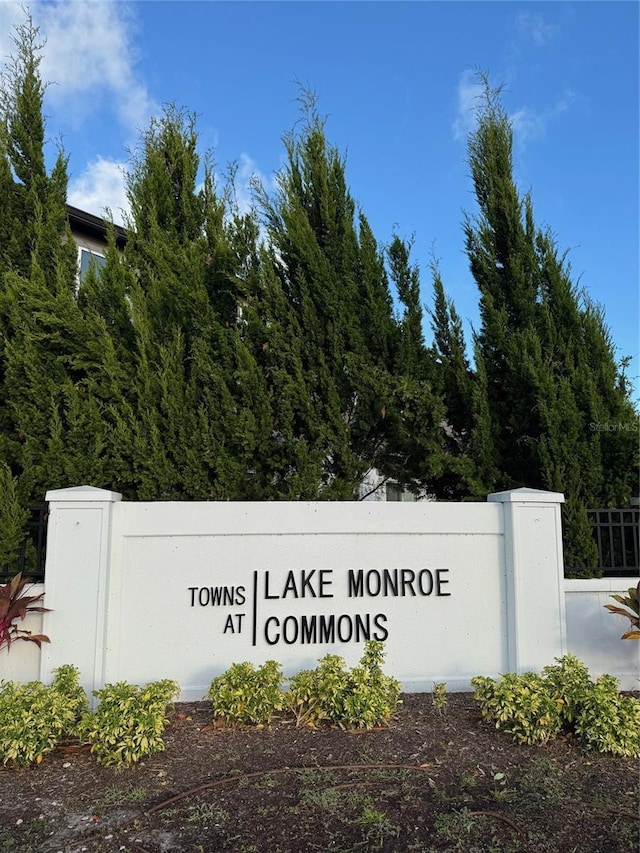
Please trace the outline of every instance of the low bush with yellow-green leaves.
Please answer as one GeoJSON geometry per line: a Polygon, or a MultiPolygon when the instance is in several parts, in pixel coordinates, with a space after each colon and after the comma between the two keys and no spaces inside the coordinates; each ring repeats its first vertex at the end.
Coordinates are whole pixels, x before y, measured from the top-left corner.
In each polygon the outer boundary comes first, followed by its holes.
{"type": "Polygon", "coordinates": [[[87,696],[78,681],[80,672],[74,666],[64,665],[55,670],[53,684],[0,682],[0,759],[4,764],[11,763],[22,765],[40,763],[45,755],[53,751],[63,737],[73,737],[90,743],[92,752],[101,764],[121,766],[135,762],[144,756],[164,749],[163,733],[167,723],[166,706],[179,691],[177,682],[166,680],[152,683],[143,688],[123,682],[105,687],[93,693],[101,702],[95,711],[88,711],[87,696]]]}
{"type": "Polygon", "coordinates": [[[236,663],[212,681],[207,697],[211,700],[213,716],[231,724],[268,724],[276,713],[286,708],[295,714],[298,724],[314,726],[324,722],[346,728],[372,728],[387,721],[399,703],[400,683],[383,673],[381,667],[384,658],[383,643],[376,641],[367,641],[359,665],[349,670],[340,656],[329,654],[320,659],[316,668],[299,672],[290,679],[287,691],[283,690],[284,679],[280,665],[271,660],[256,669],[250,662],[236,663]]]}
{"type": "Polygon", "coordinates": [[[587,666],[573,655],[567,655],[556,659],[556,663],[543,668],[541,674],[544,681],[545,688],[550,694],[559,710],[563,723],[573,725],[582,710],[585,699],[589,695],[593,686],[587,666]]]}
{"type": "Polygon", "coordinates": [[[163,734],[168,721],[166,714],[167,706],[179,692],[179,685],[173,680],[161,680],[142,687],[125,682],[107,685],[93,694],[100,700],[96,710],[85,713],[78,726],[79,735],[91,744],[91,750],[98,762],[106,766],[123,766],[138,762],[142,757],[164,750],[163,734]]]}
{"type": "MultiPolygon", "coordinates": [[[[93,692],[100,702],[96,710],[88,712],[86,695],[78,683],[79,673],[73,665],[56,669],[53,684],[0,682],[0,762],[22,765],[38,763],[65,737],[76,737],[89,743],[96,760],[105,765],[124,766],[164,749],[163,735],[168,721],[165,709],[180,689],[176,681],[162,680],[140,687],[122,681],[93,692]]],[[[498,680],[480,676],[471,680],[484,717],[523,744],[545,743],[563,730],[572,729],[586,747],[624,757],[640,757],[640,700],[620,694],[617,680],[607,674],[592,682],[585,664],[568,654],[538,673],[506,674],[498,680]]],[[[370,640],[358,665],[349,670],[341,657],[329,654],[320,659],[315,669],[302,671],[293,676],[285,693],[281,665],[272,660],[256,668],[250,663],[235,664],[212,682],[208,695],[212,702],[214,716],[232,723],[266,724],[281,709],[293,711],[299,724],[315,726],[324,722],[344,728],[373,728],[388,721],[400,701],[400,682],[383,673],[384,645],[370,640]]]]}
{"type": "Polygon", "coordinates": [[[314,727],[323,721],[333,720],[339,716],[342,707],[347,678],[344,660],[339,655],[327,654],[318,661],[318,666],[314,669],[300,671],[290,679],[287,697],[287,707],[296,715],[297,723],[314,727]]]}
{"type": "Polygon", "coordinates": [[[512,735],[518,742],[530,744],[546,742],[564,730],[573,730],[586,747],[625,757],[640,757],[640,700],[620,694],[617,680],[606,674],[593,683],[585,665],[572,655],[556,658],[556,665],[545,667],[540,675],[530,672],[522,674],[508,673],[497,680],[481,676],[472,679],[476,698],[480,703],[483,716],[494,723],[496,727],[512,735]]]}
{"type": "Polygon", "coordinates": [[[366,643],[363,655],[358,665],[350,670],[346,668],[343,659],[336,655],[327,655],[320,660],[316,669],[300,671],[290,679],[287,700],[288,707],[294,712],[299,723],[313,726],[325,722],[344,728],[373,728],[388,721],[400,701],[400,685],[397,680],[384,674],[381,667],[384,659],[384,646],[382,642],[370,640],[366,643]]]}
{"type": "Polygon", "coordinates": [[[628,696],[624,696],[619,693],[617,679],[608,675],[602,675],[593,685],[581,704],[580,712],[575,721],[575,732],[587,746],[600,752],[605,752],[624,757],[640,757],[640,701],[628,696]]]}
{"type": "Polygon", "coordinates": [[[448,702],[448,696],[445,682],[433,683],[431,698],[432,696],[432,704],[437,714],[442,714],[445,712],[448,702]]]}
{"type": "Polygon", "coordinates": [[[284,682],[281,665],[271,659],[256,669],[250,662],[235,663],[221,675],[213,679],[207,694],[213,705],[213,716],[230,724],[246,724],[265,725],[269,723],[275,713],[284,707],[284,695],[281,687],[284,682]]]}
{"type": "Polygon", "coordinates": [[[23,765],[41,762],[44,755],[51,752],[63,737],[76,734],[79,719],[87,706],[87,697],[78,683],[79,672],[74,666],[66,665],[55,670],[53,683],[47,686],[39,682],[20,684],[13,682],[0,682],[0,758],[3,764],[12,763],[23,765]]]}
{"type": "Polygon", "coordinates": [[[483,716],[487,719],[494,722],[496,727],[510,734],[519,742],[530,744],[538,743],[543,744],[560,733],[563,724],[558,705],[551,696],[542,677],[532,672],[521,674],[507,673],[498,681],[488,677],[480,676],[473,678],[471,682],[475,689],[475,697],[480,703],[483,716]]]}

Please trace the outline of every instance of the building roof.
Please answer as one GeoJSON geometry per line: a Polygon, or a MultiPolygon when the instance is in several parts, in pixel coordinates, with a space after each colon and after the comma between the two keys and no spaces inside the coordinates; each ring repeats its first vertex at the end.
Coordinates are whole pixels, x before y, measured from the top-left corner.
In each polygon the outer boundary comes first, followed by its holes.
{"type": "MultiPolygon", "coordinates": [[[[71,205],[67,204],[66,207],[69,222],[72,232],[79,233],[91,238],[107,242],[107,229],[110,224],[107,220],[82,210],[71,205]]],[[[116,244],[122,250],[127,240],[127,230],[121,226],[114,224],[116,244]]]]}

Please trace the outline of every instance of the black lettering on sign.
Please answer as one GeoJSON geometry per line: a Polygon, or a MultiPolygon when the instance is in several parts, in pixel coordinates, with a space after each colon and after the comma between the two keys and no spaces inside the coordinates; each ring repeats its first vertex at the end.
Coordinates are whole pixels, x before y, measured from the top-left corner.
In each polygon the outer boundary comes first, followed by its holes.
{"type": "Polygon", "coordinates": [[[353,570],[349,570],[348,575],[348,597],[363,597],[364,579],[364,572],[359,569],[357,573],[353,570]]]}
{"type": "Polygon", "coordinates": [[[242,621],[245,615],[246,614],[240,613],[238,614],[229,614],[226,620],[223,632],[223,634],[230,633],[241,633],[242,629],[242,621]]]}
{"type": "Polygon", "coordinates": [[[421,595],[428,596],[432,594],[433,590],[433,575],[429,570],[423,569],[418,574],[418,587],[421,595]]]}
{"type": "Polygon", "coordinates": [[[245,590],[245,586],[227,586],[213,587],[188,587],[191,594],[191,607],[195,606],[196,602],[202,607],[211,606],[240,606],[244,604],[246,599],[245,590]]]}
{"type": "Polygon", "coordinates": [[[264,596],[265,600],[276,599],[279,597],[277,594],[270,594],[269,586],[269,582],[270,572],[265,570],[264,576],[265,580],[265,585],[264,596]]]}
{"type": "Polygon", "coordinates": [[[413,570],[407,569],[402,569],[402,590],[401,595],[405,597],[407,588],[408,586],[411,595],[415,597],[416,593],[414,587],[415,573],[413,570]]]}
{"type": "Polygon", "coordinates": [[[350,616],[346,615],[343,615],[338,618],[337,627],[338,638],[340,642],[350,642],[353,634],[353,624],[350,616]]]}
{"type": "Polygon", "coordinates": [[[335,643],[335,615],[325,616],[321,615],[319,624],[320,628],[319,637],[319,642],[324,644],[329,643],[335,643]]]}
{"type": "Polygon", "coordinates": [[[312,570],[302,569],[297,572],[290,570],[287,574],[281,593],[272,584],[269,571],[265,571],[264,599],[269,600],[292,598],[333,598],[333,594],[330,590],[332,583],[331,577],[333,569],[312,570]]]}
{"type": "Polygon", "coordinates": [[[279,628],[279,620],[275,617],[270,617],[265,621],[264,632],[265,641],[269,645],[274,645],[278,643],[280,636],[278,628],[279,628]]]}
{"type": "Polygon", "coordinates": [[[383,641],[388,638],[387,615],[379,613],[372,617],[370,614],[349,614],[333,615],[315,614],[298,616],[290,615],[280,619],[275,616],[268,617],[264,624],[264,640],[269,645],[277,645],[280,641],[287,645],[302,644],[327,644],[361,642],[372,639],[383,641]]]}
{"type": "Polygon", "coordinates": [[[441,568],[435,572],[435,584],[434,580],[434,572],[428,569],[423,569],[417,572],[411,569],[357,570],[350,569],[348,573],[347,593],[349,597],[386,597],[431,596],[436,588],[436,595],[451,595],[440,591],[441,585],[449,582],[440,577],[440,573],[449,571],[441,568]]]}
{"type": "Polygon", "coordinates": [[[444,579],[440,576],[444,573],[448,573],[449,569],[437,569],[436,572],[436,578],[437,596],[449,596],[452,594],[449,592],[442,592],[442,585],[450,583],[447,579],[444,579]]]}
{"type": "Polygon", "coordinates": [[[377,614],[374,618],[374,624],[378,630],[374,632],[373,639],[383,642],[387,640],[389,634],[388,630],[385,626],[387,621],[387,618],[385,614],[377,614]]]}

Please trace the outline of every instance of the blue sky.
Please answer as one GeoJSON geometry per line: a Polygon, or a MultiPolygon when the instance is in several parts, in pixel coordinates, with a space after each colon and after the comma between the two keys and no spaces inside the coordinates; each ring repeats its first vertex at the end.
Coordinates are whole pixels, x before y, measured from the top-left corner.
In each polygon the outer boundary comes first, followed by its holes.
{"type": "MultiPolygon", "coordinates": [[[[42,70],[50,85],[45,105],[51,139],[61,137],[70,159],[70,202],[98,214],[108,205],[116,215],[126,203],[121,172],[141,130],[164,103],[173,102],[197,113],[202,150],[211,149],[221,172],[230,160],[238,163],[239,198],[248,202],[248,180],[255,173],[270,187],[283,158],[282,136],[299,118],[296,80],[316,91],[330,141],[346,153],[349,188],[382,243],[394,233],[415,237],[414,258],[422,269],[423,302],[431,304],[430,254],[439,257],[443,280],[468,328],[478,324],[477,293],[463,250],[462,211],[475,212],[466,157],[466,136],[473,126],[473,107],[478,91],[474,68],[487,71],[493,84],[504,84],[504,106],[513,120],[515,173],[520,189],[532,192],[537,224],[549,226],[570,260],[575,278],[604,309],[619,354],[636,356],[629,371],[639,389],[638,335],[639,325],[639,4],[630,2],[265,2],[35,2],[29,7],[46,40],[42,70]]],[[[10,54],[9,30],[22,17],[18,3],[0,1],[0,56],[10,54]]]]}

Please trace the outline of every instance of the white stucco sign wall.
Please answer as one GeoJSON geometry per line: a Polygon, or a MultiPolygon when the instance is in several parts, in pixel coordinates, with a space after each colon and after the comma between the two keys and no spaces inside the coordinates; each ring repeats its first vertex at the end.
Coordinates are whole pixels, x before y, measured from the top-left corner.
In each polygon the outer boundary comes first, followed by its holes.
{"type": "Polygon", "coordinates": [[[77,665],[87,691],[123,679],[138,683],[169,677],[180,682],[183,700],[202,698],[212,678],[236,661],[249,660],[258,665],[271,657],[281,662],[287,675],[311,666],[327,652],[339,654],[351,665],[358,661],[367,638],[385,641],[387,668],[410,691],[431,690],[434,681],[446,681],[450,690],[469,690],[471,676],[541,668],[566,651],[560,515],[562,496],[528,489],[492,495],[486,504],[404,503],[127,503],[115,493],[84,487],[49,492],[50,512],[46,575],[46,613],[43,629],[53,640],[41,653],[41,679],[48,682],[54,668],[66,662],[77,665]]]}

